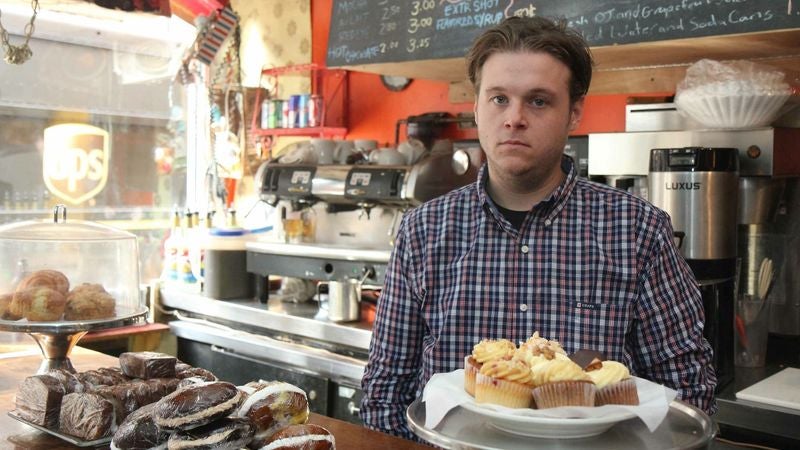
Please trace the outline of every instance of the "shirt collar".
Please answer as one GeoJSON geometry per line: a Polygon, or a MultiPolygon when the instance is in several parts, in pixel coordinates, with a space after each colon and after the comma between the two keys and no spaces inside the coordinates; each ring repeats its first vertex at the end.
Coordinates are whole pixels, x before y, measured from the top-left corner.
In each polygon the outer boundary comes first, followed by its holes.
{"type": "MultiPolygon", "coordinates": [[[[564,207],[577,182],[578,177],[574,162],[570,156],[566,155],[562,155],[561,168],[566,174],[565,179],[544,199],[533,207],[532,211],[543,217],[547,221],[552,221],[560,212],[564,207]]],[[[479,202],[483,207],[487,208],[494,213],[496,217],[502,217],[486,190],[488,181],[488,168],[487,163],[484,163],[479,172],[477,182],[477,191],[479,202]]]]}

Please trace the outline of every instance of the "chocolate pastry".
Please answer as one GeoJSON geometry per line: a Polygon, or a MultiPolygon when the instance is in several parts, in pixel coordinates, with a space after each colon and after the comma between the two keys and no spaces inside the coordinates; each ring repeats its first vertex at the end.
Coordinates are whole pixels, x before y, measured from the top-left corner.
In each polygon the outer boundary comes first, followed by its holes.
{"type": "Polygon", "coordinates": [[[119,369],[113,368],[101,368],[96,370],[90,370],[76,374],[76,377],[86,386],[87,390],[91,390],[101,386],[108,386],[122,383],[130,381],[119,369]]]}
{"type": "Polygon", "coordinates": [[[254,431],[253,425],[247,419],[227,417],[193,429],[175,432],[168,440],[168,449],[205,450],[237,450],[248,445],[253,437],[254,431]]]}
{"type": "Polygon", "coordinates": [[[90,393],[73,393],[64,396],[59,417],[59,430],[63,433],[88,441],[100,439],[111,435],[116,424],[113,404],[101,395],[90,393]]]}
{"type": "Polygon", "coordinates": [[[65,311],[66,301],[63,294],[53,289],[43,286],[36,286],[16,291],[12,300],[9,306],[9,314],[13,317],[26,318],[30,321],[55,321],[60,320],[65,311]]]}
{"type": "Polygon", "coordinates": [[[64,394],[64,388],[60,381],[51,375],[36,375],[28,377],[20,384],[15,401],[17,414],[22,418],[32,423],[52,429],[58,429],[59,412],[64,394]]]}
{"type": "Polygon", "coordinates": [[[155,406],[155,402],[140,408],[129,415],[119,426],[113,436],[111,444],[111,449],[128,450],[147,450],[155,448],[164,448],[170,435],[168,432],[164,431],[157,427],[153,420],[153,413],[155,406]]]}
{"type": "Polygon", "coordinates": [[[70,291],[66,298],[65,320],[92,320],[115,317],[115,307],[116,301],[101,285],[84,283],[70,291]]]}
{"type": "Polygon", "coordinates": [[[154,421],[160,427],[166,430],[186,430],[202,426],[216,419],[227,416],[238,408],[241,402],[243,395],[233,384],[225,382],[214,382],[210,383],[191,386],[178,390],[157,401],[154,413],[154,421]]]}
{"type": "Polygon", "coordinates": [[[166,354],[154,352],[124,352],[119,357],[119,363],[123,373],[128,376],[134,378],[148,379],[155,378],[173,378],[177,375],[175,369],[177,358],[166,354]]]}
{"type": "Polygon", "coordinates": [[[598,351],[592,350],[578,350],[578,351],[570,355],[569,354],[569,358],[578,365],[584,370],[586,370],[591,367],[598,362],[606,361],[606,358],[603,353],[598,351]]]}
{"type": "Polygon", "coordinates": [[[205,369],[198,367],[189,367],[178,371],[176,365],[176,377],[180,379],[191,378],[199,378],[205,381],[209,382],[213,381],[217,381],[217,377],[211,372],[205,369]]]}
{"type": "Polygon", "coordinates": [[[65,395],[70,393],[79,392],[85,392],[85,387],[79,380],[75,374],[64,369],[53,369],[46,372],[46,374],[55,378],[61,383],[64,388],[65,395]]]}
{"type": "Polygon", "coordinates": [[[289,425],[302,424],[308,420],[309,412],[308,402],[306,394],[301,388],[285,382],[261,382],[257,383],[249,383],[240,389],[248,394],[235,416],[249,419],[256,426],[255,435],[251,444],[251,448],[260,448],[276,431],[289,425]]]}
{"type": "Polygon", "coordinates": [[[99,387],[94,391],[112,401],[117,407],[117,412],[118,422],[122,422],[127,416],[142,407],[155,402],[176,390],[179,380],[172,378],[168,379],[133,380],[125,383],[99,387]]]}
{"type": "Polygon", "coordinates": [[[17,292],[34,287],[47,287],[57,291],[64,296],[66,296],[69,290],[69,282],[66,276],[61,272],[54,270],[45,269],[36,271],[28,275],[21,280],[16,287],[15,292],[17,292]]]}
{"type": "Polygon", "coordinates": [[[312,424],[305,424],[303,425],[292,425],[275,433],[260,450],[330,450],[335,449],[335,440],[333,435],[326,429],[320,426],[312,424]]]}

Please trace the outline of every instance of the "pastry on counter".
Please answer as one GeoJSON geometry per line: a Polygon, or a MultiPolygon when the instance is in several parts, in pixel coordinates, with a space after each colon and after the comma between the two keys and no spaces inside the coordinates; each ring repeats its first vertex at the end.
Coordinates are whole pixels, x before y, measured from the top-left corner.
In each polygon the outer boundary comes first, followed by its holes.
{"type": "Polygon", "coordinates": [[[163,353],[151,352],[124,352],[119,357],[119,362],[122,372],[126,375],[132,378],[148,379],[155,378],[174,378],[176,375],[176,368],[177,358],[163,353]]]}
{"type": "Polygon", "coordinates": [[[26,378],[20,385],[15,400],[17,414],[23,419],[40,426],[52,429],[58,429],[59,414],[64,394],[64,388],[59,380],[49,375],[35,375],[26,378]]]}
{"type": "Polygon", "coordinates": [[[74,393],[64,396],[60,410],[58,430],[64,433],[88,441],[95,440],[111,436],[116,424],[114,405],[102,395],[84,392],[85,393],[74,393]]]}
{"type": "Polygon", "coordinates": [[[67,294],[64,319],[69,321],[84,320],[94,320],[114,317],[116,300],[99,284],[82,283],[67,294]]]}
{"type": "Polygon", "coordinates": [[[99,369],[82,372],[75,375],[81,383],[83,383],[87,390],[92,390],[101,386],[108,386],[127,382],[131,380],[122,373],[120,369],[114,368],[99,368],[99,369]]]}
{"type": "Polygon", "coordinates": [[[117,406],[118,422],[122,422],[130,414],[144,406],[158,401],[167,395],[175,391],[180,380],[173,378],[163,378],[165,379],[133,380],[125,383],[106,386],[101,386],[95,389],[95,392],[113,401],[117,406]]]}
{"type": "Polygon", "coordinates": [[[300,388],[289,383],[275,381],[271,382],[250,382],[239,388],[247,395],[235,416],[249,419],[255,426],[255,435],[250,448],[260,448],[276,431],[287,426],[306,423],[309,416],[309,408],[308,401],[305,391],[300,388]]]}
{"type": "Polygon", "coordinates": [[[314,424],[305,424],[303,425],[293,425],[283,429],[274,434],[260,450],[330,450],[335,449],[335,440],[333,435],[325,428],[314,424]]]}
{"type": "Polygon", "coordinates": [[[159,428],[153,420],[153,414],[156,403],[151,403],[140,408],[129,415],[118,427],[113,436],[111,444],[111,449],[125,450],[146,450],[156,448],[165,448],[170,435],[169,433],[159,428]]]}
{"type": "Polygon", "coordinates": [[[18,292],[33,287],[47,287],[56,291],[66,296],[69,290],[70,283],[67,277],[61,272],[54,270],[47,269],[43,270],[38,270],[24,277],[17,285],[14,292],[18,292]]]}
{"type": "Polygon", "coordinates": [[[0,319],[5,320],[17,320],[19,319],[14,319],[10,316],[9,311],[10,305],[13,298],[13,294],[0,294],[0,319]]]}
{"type": "Polygon", "coordinates": [[[190,367],[178,371],[176,365],[176,378],[181,379],[186,379],[190,378],[199,379],[206,382],[211,382],[219,380],[213,373],[205,369],[198,367],[190,367]]]}
{"type": "Polygon", "coordinates": [[[193,429],[176,432],[169,437],[168,448],[182,449],[189,450],[194,449],[237,450],[247,446],[251,442],[254,432],[253,424],[249,420],[235,417],[226,417],[193,429]]]}
{"type": "Polygon", "coordinates": [[[9,310],[10,315],[13,320],[17,320],[20,318],[25,318],[32,322],[51,321],[55,321],[60,319],[64,313],[66,304],[66,300],[63,294],[56,290],[49,287],[41,286],[36,286],[23,289],[17,289],[14,294],[9,310]]]}
{"type": "Polygon", "coordinates": [[[69,371],[64,369],[54,369],[46,372],[46,374],[55,378],[61,383],[64,388],[65,395],[70,393],[79,392],[84,392],[86,389],[84,384],[80,381],[76,375],[69,371]]]}
{"type": "Polygon", "coordinates": [[[226,382],[214,382],[205,384],[199,384],[178,390],[166,396],[157,402],[154,411],[154,421],[160,427],[166,430],[185,430],[204,425],[234,412],[240,405],[243,395],[233,384],[226,382]]]}

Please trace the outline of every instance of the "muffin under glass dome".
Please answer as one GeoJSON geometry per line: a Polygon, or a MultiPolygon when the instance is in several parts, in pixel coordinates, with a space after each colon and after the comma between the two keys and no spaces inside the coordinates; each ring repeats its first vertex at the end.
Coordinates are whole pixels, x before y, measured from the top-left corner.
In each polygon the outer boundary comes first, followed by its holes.
{"type": "Polygon", "coordinates": [[[0,227],[0,325],[0,330],[30,333],[41,347],[46,359],[52,360],[40,369],[64,367],[71,368],[67,358],[70,350],[87,331],[117,327],[135,323],[145,316],[147,311],[140,291],[137,237],[132,234],[93,222],[66,219],[66,209],[58,206],[52,218],[13,223],[0,227]]]}

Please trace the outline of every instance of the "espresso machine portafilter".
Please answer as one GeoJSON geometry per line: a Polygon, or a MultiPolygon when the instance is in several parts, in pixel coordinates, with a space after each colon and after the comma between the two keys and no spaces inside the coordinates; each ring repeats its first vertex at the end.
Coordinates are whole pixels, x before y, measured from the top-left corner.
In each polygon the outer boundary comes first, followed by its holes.
{"type": "Polygon", "coordinates": [[[705,317],[704,335],[714,349],[714,361],[720,389],[732,380],[734,363],[733,335],[734,307],[736,297],[737,215],[739,184],[739,157],[737,148],[682,147],[652,149],[650,156],[649,191],[650,201],[670,215],[677,245],[696,278],[702,295],[705,317]]]}

